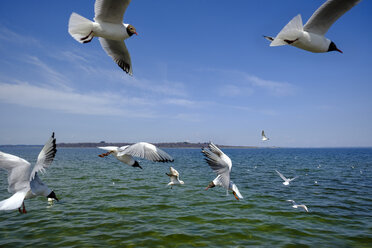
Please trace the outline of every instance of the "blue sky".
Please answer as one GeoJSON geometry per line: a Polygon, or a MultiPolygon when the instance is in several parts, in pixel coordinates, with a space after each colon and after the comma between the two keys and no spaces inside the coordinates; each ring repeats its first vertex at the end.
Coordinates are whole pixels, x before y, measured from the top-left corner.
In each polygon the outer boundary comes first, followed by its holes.
{"type": "Polygon", "coordinates": [[[90,19],[94,17],[94,1],[11,0],[2,2],[0,10],[0,144],[43,144],[54,130],[58,142],[136,142],[140,141],[157,142],[189,141],[194,142],[213,141],[218,144],[299,147],[372,146],[372,82],[371,45],[372,2],[364,0],[344,15],[331,27],[326,36],[335,42],[344,53],[315,54],[289,46],[271,47],[262,35],[275,35],[296,15],[301,13],[304,23],[324,1],[270,0],[251,1],[237,0],[228,2],[217,0],[133,0],[127,10],[124,21],[135,26],[139,34],[125,41],[132,57],[134,77],[128,76],[106,55],[96,38],[89,44],[79,44],[66,32],[70,14],[74,11],[90,19]],[[271,139],[269,143],[261,143],[260,133],[263,128],[271,139]]]}

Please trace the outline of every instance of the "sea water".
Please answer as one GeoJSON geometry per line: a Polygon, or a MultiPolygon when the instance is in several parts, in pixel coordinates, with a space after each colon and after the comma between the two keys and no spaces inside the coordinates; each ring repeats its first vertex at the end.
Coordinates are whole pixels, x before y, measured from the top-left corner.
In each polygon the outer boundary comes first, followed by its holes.
{"type": "MultiPolygon", "coordinates": [[[[175,158],[174,163],[156,163],[138,159],[143,169],[129,167],[111,156],[104,158],[97,157],[103,151],[95,148],[59,148],[54,162],[41,178],[56,194],[60,201],[51,203],[44,197],[25,200],[27,214],[21,214],[17,211],[0,211],[0,247],[142,247],[246,247],[250,245],[262,247],[372,247],[372,148],[315,149],[222,149],[233,161],[231,177],[245,199],[238,201],[221,187],[204,190],[215,175],[205,161],[199,149],[164,149],[175,158]],[[169,165],[178,170],[185,184],[167,188],[169,165]],[[299,176],[286,187],[274,169],[289,177],[299,176]],[[308,206],[308,213],[301,208],[293,209],[289,199],[308,206]]],[[[41,147],[0,147],[1,151],[19,156],[34,164],[41,147]]],[[[11,196],[7,191],[7,172],[0,170],[0,201],[11,196]]]]}

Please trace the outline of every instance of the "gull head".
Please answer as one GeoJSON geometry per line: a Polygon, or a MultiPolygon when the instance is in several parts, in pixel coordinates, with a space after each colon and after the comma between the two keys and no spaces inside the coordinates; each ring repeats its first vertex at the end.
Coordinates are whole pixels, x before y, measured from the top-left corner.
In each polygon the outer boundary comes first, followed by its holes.
{"type": "Polygon", "coordinates": [[[327,52],[333,51],[337,51],[341,53],[343,53],[341,50],[340,51],[332,40],[330,44],[327,52]]]}
{"type": "Polygon", "coordinates": [[[184,181],[180,180],[179,181],[179,182],[182,186],[184,183],[184,181]]]}
{"type": "Polygon", "coordinates": [[[235,191],[233,191],[233,194],[235,198],[239,201],[239,199],[235,191]]]}
{"type": "Polygon", "coordinates": [[[207,189],[215,187],[215,185],[212,180],[205,189],[205,190],[209,190],[207,189]]]}
{"type": "Polygon", "coordinates": [[[289,185],[289,183],[290,182],[286,181],[282,183],[285,185],[289,185]]]}
{"type": "Polygon", "coordinates": [[[134,34],[138,35],[138,32],[137,34],[136,29],[133,25],[129,24],[126,29],[130,37],[131,36],[134,34]]]}
{"type": "Polygon", "coordinates": [[[53,190],[47,197],[49,202],[49,199],[54,199],[58,201],[59,201],[58,198],[57,198],[55,193],[54,192],[53,190]]]}
{"type": "Polygon", "coordinates": [[[135,163],[131,166],[134,167],[140,167],[138,168],[143,169],[136,160],[135,163]]]}

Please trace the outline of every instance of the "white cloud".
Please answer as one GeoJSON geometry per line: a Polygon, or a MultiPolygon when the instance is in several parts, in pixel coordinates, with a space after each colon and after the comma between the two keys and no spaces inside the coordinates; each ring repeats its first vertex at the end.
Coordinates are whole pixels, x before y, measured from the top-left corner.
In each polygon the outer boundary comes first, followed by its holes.
{"type": "Polygon", "coordinates": [[[171,105],[177,105],[187,107],[194,107],[198,105],[198,103],[197,102],[186,99],[172,98],[168,98],[163,101],[163,103],[171,105]]]}
{"type": "Polygon", "coordinates": [[[27,35],[21,34],[19,34],[1,25],[0,26],[0,40],[2,40],[13,43],[21,43],[22,45],[26,44],[28,45],[35,46],[35,45],[40,47],[40,42],[36,39],[33,37],[27,35]]]}
{"type": "Polygon", "coordinates": [[[109,115],[133,117],[153,117],[148,111],[139,109],[138,106],[149,105],[146,101],[136,98],[123,98],[123,96],[110,93],[81,93],[70,91],[60,90],[31,85],[27,83],[7,84],[9,83],[0,83],[0,101],[7,103],[14,104],[22,106],[38,108],[42,109],[55,110],[67,113],[91,115],[109,115]]]}
{"type": "Polygon", "coordinates": [[[263,88],[270,92],[272,94],[278,96],[283,96],[292,95],[294,92],[294,87],[290,84],[286,82],[281,82],[268,80],[262,79],[256,76],[245,74],[244,76],[246,80],[252,84],[252,85],[263,88]]]}
{"type": "Polygon", "coordinates": [[[48,85],[53,84],[66,89],[70,89],[67,86],[67,82],[69,82],[69,79],[65,76],[42,61],[37,57],[35,56],[24,56],[24,61],[30,64],[35,66],[39,70],[38,74],[43,76],[48,83],[48,85]]]}
{"type": "Polygon", "coordinates": [[[244,96],[260,93],[257,89],[262,89],[272,95],[277,96],[284,96],[293,95],[295,92],[295,87],[291,83],[264,79],[254,75],[244,72],[236,70],[222,70],[214,68],[204,68],[202,69],[198,69],[198,71],[203,72],[212,72],[217,73],[221,76],[217,79],[224,82],[228,82],[219,87],[219,91],[220,95],[225,96],[244,96]]]}
{"type": "Polygon", "coordinates": [[[231,97],[238,96],[248,96],[253,94],[254,90],[250,87],[239,86],[231,84],[227,84],[220,87],[219,92],[220,95],[223,96],[231,97]]]}

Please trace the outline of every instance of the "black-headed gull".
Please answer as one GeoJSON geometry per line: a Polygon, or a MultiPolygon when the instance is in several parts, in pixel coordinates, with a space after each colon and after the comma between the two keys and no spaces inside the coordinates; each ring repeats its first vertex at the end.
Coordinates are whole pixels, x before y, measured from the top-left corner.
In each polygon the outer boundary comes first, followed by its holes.
{"type": "Polygon", "coordinates": [[[98,155],[102,158],[111,154],[112,154],[120,161],[133,167],[138,167],[142,169],[138,162],[139,161],[134,160],[133,156],[143,158],[151,161],[158,162],[173,162],[174,160],[169,154],[162,150],[158,148],[154,145],[146,142],[139,142],[135,144],[119,147],[114,146],[98,147],[109,152],[98,155]]]}
{"type": "Polygon", "coordinates": [[[297,209],[297,208],[301,207],[302,208],[307,212],[309,212],[307,206],[302,204],[296,204],[294,200],[287,200],[287,201],[292,203],[292,207],[297,209]]]}
{"type": "Polygon", "coordinates": [[[88,43],[96,36],[100,37],[99,40],[103,48],[106,52],[118,65],[121,68],[131,76],[133,73],[131,59],[130,55],[126,46],[124,40],[135,34],[137,35],[136,29],[132,25],[123,23],[122,22],[124,14],[131,0],[96,0],[94,8],[95,12],[94,22],[91,21],[75,13],[71,14],[69,21],[68,31],[74,39],[81,43],[88,43]]]}
{"type": "Polygon", "coordinates": [[[171,183],[170,181],[167,185],[172,187],[174,185],[183,185],[184,183],[185,182],[179,179],[179,174],[177,170],[172,167],[170,167],[170,173],[165,173],[166,175],[170,177],[171,183]]]}
{"type": "Polygon", "coordinates": [[[261,134],[263,142],[264,141],[266,141],[270,139],[266,137],[264,130],[262,130],[261,134]]]}
{"type": "Polygon", "coordinates": [[[238,200],[244,197],[240,193],[236,185],[230,180],[230,176],[232,165],[231,159],[225,154],[215,145],[211,142],[208,146],[208,148],[202,148],[202,152],[205,157],[205,159],[208,164],[218,176],[215,179],[209,183],[205,190],[207,190],[216,186],[221,186],[228,190],[232,191],[235,198],[238,200]]]}
{"type": "Polygon", "coordinates": [[[337,48],[334,42],[324,37],[325,34],[334,22],[354,6],[360,2],[360,0],[328,0],[316,10],[304,26],[302,23],[302,19],[300,14],[293,18],[279,33],[276,37],[263,36],[271,42],[270,46],[274,46],[289,45],[315,53],[320,53],[334,51],[343,52],[337,48]]]}
{"type": "Polygon", "coordinates": [[[285,185],[289,185],[290,182],[297,178],[299,177],[297,176],[295,177],[290,179],[285,177],[284,176],[284,175],[279,172],[280,171],[275,170],[280,177],[284,180],[283,184],[285,185]]]}
{"type": "Polygon", "coordinates": [[[48,188],[48,186],[42,182],[38,175],[38,172],[43,173],[52,163],[56,153],[56,140],[53,133],[51,137],[44,146],[38,156],[36,164],[32,167],[28,161],[13,155],[1,152],[0,153],[0,168],[8,171],[8,191],[13,194],[11,197],[0,202],[0,210],[12,210],[17,209],[22,213],[27,213],[24,203],[24,199],[32,198],[38,196],[42,196],[58,200],[54,192],[48,188]],[[21,206],[23,206],[23,210],[21,212],[21,206]]]}

